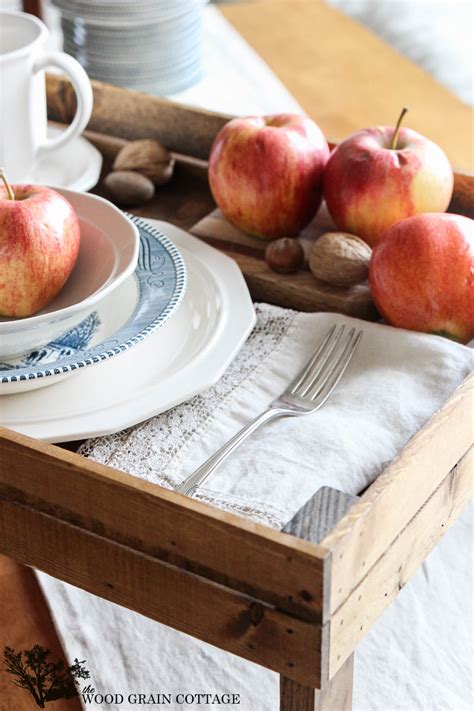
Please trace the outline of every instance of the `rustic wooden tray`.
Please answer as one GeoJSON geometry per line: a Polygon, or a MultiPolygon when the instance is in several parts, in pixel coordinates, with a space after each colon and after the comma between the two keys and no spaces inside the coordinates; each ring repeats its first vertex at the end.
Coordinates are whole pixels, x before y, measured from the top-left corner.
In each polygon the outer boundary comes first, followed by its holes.
{"type": "MultiPolygon", "coordinates": [[[[329,488],[319,490],[280,533],[66,451],[4,429],[0,431],[0,552],[52,575],[280,673],[281,677],[281,709],[288,711],[344,711],[351,708],[353,655],[355,648],[466,505],[472,490],[473,456],[472,410],[474,377],[468,378],[359,499],[329,488]]],[[[122,139],[156,136],[181,156],[175,179],[138,213],[167,220],[188,229],[214,208],[207,184],[204,164],[212,139],[227,117],[186,108],[97,83],[90,137],[112,158],[122,139]]],[[[68,121],[74,108],[69,85],[58,78],[48,83],[50,115],[56,120],[68,121]]],[[[458,175],[451,210],[472,215],[474,204],[474,179],[458,175]]],[[[293,290],[280,291],[285,305],[299,307],[293,290]]]]}

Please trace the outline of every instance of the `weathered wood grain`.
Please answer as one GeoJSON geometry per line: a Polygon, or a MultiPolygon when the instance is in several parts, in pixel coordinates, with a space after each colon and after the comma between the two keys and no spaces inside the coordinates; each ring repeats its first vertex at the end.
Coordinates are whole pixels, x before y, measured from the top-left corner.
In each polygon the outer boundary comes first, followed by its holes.
{"type": "Polygon", "coordinates": [[[301,617],[319,621],[321,616],[323,583],[326,551],[315,544],[295,538],[202,503],[54,446],[0,428],[0,494],[4,499],[21,504],[169,563],[258,598],[301,617]]]}
{"type": "Polygon", "coordinates": [[[280,677],[280,711],[352,711],[354,655],[351,655],[324,688],[320,690],[305,686],[285,677],[280,677]]]}
{"type": "Polygon", "coordinates": [[[365,285],[356,285],[350,289],[351,297],[347,299],[347,290],[343,288],[336,288],[315,280],[311,273],[305,271],[301,271],[295,274],[276,274],[269,269],[265,262],[261,259],[231,251],[225,252],[235,260],[241,269],[252,297],[256,301],[262,301],[302,311],[328,311],[341,313],[368,320],[373,320],[377,318],[377,313],[365,285]]]}
{"type": "MultiPolygon", "coordinates": [[[[471,498],[474,490],[474,451],[472,447],[459,463],[446,477],[426,502],[354,589],[331,618],[329,634],[329,676],[337,674],[341,666],[386,608],[395,598],[448,529],[455,521],[471,498]]],[[[379,530],[383,530],[381,524],[379,530]]]]}
{"type": "Polygon", "coordinates": [[[319,687],[321,662],[320,657],[321,626],[292,617],[266,604],[169,564],[129,547],[21,504],[6,500],[0,496],[0,552],[26,565],[32,565],[57,578],[136,611],[162,623],[290,677],[306,685],[319,687]]]}
{"type": "MultiPolygon", "coordinates": [[[[95,81],[91,81],[94,99],[92,115],[87,128],[92,131],[125,139],[152,138],[159,140],[170,150],[202,159],[207,159],[213,141],[217,133],[230,117],[226,115],[186,106],[157,97],[95,81]]],[[[72,85],[65,77],[58,75],[46,75],[48,118],[54,121],[69,124],[75,115],[76,107],[76,99],[72,85]]]]}
{"type": "MultiPolygon", "coordinates": [[[[330,711],[341,708],[342,711],[350,711],[352,702],[353,662],[353,655],[333,677],[329,677],[329,638],[331,626],[327,621],[329,613],[330,558],[325,569],[323,601],[323,623],[321,641],[321,690],[302,685],[282,675],[280,677],[280,711],[330,711]]],[[[319,489],[313,496],[292,518],[283,529],[283,531],[303,539],[317,543],[324,538],[359,498],[327,486],[319,489]]]]}
{"type": "MultiPolygon", "coordinates": [[[[259,300],[304,311],[333,311],[371,320],[379,318],[372,300],[369,285],[365,282],[346,288],[330,285],[315,279],[307,267],[295,274],[282,275],[272,271],[265,262],[264,258],[267,241],[245,234],[229,223],[218,209],[192,227],[191,232],[213,246],[228,253],[239,265],[254,299],[259,300]]],[[[299,238],[307,256],[318,236],[336,228],[324,206],[314,220],[301,234],[299,238]]]]}
{"type": "Polygon", "coordinates": [[[364,577],[367,572],[394,540],[473,444],[474,434],[472,423],[472,414],[474,406],[474,374],[471,374],[427,423],[409,442],[398,456],[374,482],[336,527],[320,544],[332,552],[330,611],[334,613],[364,577]]]}

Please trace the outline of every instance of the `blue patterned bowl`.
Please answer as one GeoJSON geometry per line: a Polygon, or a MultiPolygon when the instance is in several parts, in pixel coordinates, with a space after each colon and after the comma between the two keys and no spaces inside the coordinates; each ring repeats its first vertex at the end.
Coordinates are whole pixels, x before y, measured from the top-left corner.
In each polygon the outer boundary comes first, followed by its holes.
{"type": "Polygon", "coordinates": [[[140,218],[128,215],[139,230],[140,246],[137,269],[117,290],[107,296],[89,316],[63,336],[36,350],[16,359],[10,359],[0,362],[0,395],[7,395],[52,384],[73,373],[115,356],[138,344],[166,322],[179,305],[185,293],[187,280],[183,258],[173,243],[163,234],[140,218]]]}
{"type": "Polygon", "coordinates": [[[56,297],[39,312],[32,316],[18,319],[0,316],[0,361],[10,360],[38,349],[51,341],[58,339],[85,319],[109,293],[120,286],[136,269],[139,250],[139,235],[137,227],[121,210],[104,198],[88,193],[55,188],[73,207],[79,220],[81,237],[78,258],[73,270],[63,287],[56,297]]]}

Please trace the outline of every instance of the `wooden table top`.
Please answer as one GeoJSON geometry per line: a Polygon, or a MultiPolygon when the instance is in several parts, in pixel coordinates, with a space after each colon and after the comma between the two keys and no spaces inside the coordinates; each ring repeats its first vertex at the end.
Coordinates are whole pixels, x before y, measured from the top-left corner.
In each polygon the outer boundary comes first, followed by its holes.
{"type": "Polygon", "coordinates": [[[221,11],[278,76],[305,110],[320,126],[328,139],[338,143],[355,130],[378,124],[394,125],[403,105],[410,108],[405,124],[435,141],[445,149],[456,171],[474,173],[473,123],[474,111],[424,71],[384,42],[370,30],[319,0],[257,0],[220,6],[221,11]]]}

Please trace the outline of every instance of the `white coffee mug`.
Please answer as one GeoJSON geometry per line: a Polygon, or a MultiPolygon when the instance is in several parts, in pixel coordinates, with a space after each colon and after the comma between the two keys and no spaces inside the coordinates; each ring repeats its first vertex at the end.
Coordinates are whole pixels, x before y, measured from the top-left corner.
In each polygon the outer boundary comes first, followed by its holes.
{"type": "Polygon", "coordinates": [[[22,183],[34,180],[35,166],[38,161],[70,141],[84,130],[90,118],[93,100],[91,85],[86,73],[76,60],[62,52],[46,53],[45,47],[49,31],[42,22],[32,15],[20,12],[0,12],[0,166],[4,167],[10,183],[22,183]],[[77,110],[71,125],[58,137],[47,140],[47,123],[46,94],[44,70],[47,66],[57,67],[68,76],[74,88],[77,99],[77,110]]]}

